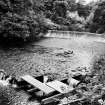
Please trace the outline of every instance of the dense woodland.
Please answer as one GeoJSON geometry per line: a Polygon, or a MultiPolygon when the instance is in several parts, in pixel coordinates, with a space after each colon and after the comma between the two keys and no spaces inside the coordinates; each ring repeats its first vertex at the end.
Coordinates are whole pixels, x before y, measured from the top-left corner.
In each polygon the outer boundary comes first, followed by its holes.
{"type": "Polygon", "coordinates": [[[91,2],[90,4],[84,5],[82,4],[83,0],[80,0],[77,4],[75,0],[0,0],[0,33],[1,37],[12,39],[10,38],[22,38],[24,41],[37,38],[43,35],[43,33],[45,33],[50,29],[75,31],[83,31],[102,34],[105,32],[105,1],[99,0],[101,1],[95,2],[91,2]]]}
{"type": "MultiPolygon", "coordinates": [[[[22,43],[24,41],[29,41],[35,39],[37,39],[44,35],[49,30],[58,30],[88,32],[94,33],[103,34],[105,33],[105,1],[100,0],[97,2],[92,2],[86,5],[83,4],[84,0],[80,0],[77,4],[75,0],[0,0],[0,38],[7,39],[22,39],[22,43]]],[[[78,103],[74,103],[74,105],[100,105],[105,105],[105,55],[95,59],[92,65],[93,66],[91,72],[92,70],[91,74],[84,76],[80,75],[80,80],[84,82],[86,84],[81,84],[76,87],[76,90],[86,97],[82,104],[82,101],[78,103]]],[[[13,53],[7,54],[8,56],[3,58],[5,65],[7,63],[9,64],[7,66],[10,64],[10,66],[5,69],[12,69],[11,70],[10,71],[15,68],[17,71],[21,70],[23,65],[19,65],[21,69],[17,70],[17,65],[22,63],[19,61],[21,60],[19,55],[19,60],[15,57],[17,53],[15,54],[16,49],[10,51],[14,51],[13,53]],[[13,65],[12,62],[16,63],[18,63],[13,65]],[[10,68],[11,64],[14,67],[10,68]],[[6,60],[5,60],[4,59],[8,59],[7,62],[6,60]],[[8,60],[11,62],[8,63],[8,60]],[[14,59],[12,58],[10,57],[14,57],[14,59]]],[[[24,62],[22,59],[23,64],[27,63],[26,65],[30,64],[31,66],[31,62],[33,62],[32,64],[35,65],[35,64],[32,60],[28,60],[31,59],[30,54],[28,58],[28,59],[24,58],[24,62]],[[31,61],[29,62],[25,62],[25,59],[28,61],[31,61]]],[[[2,62],[1,58],[1,66],[5,67],[2,62]]],[[[9,52],[5,50],[5,51],[4,55],[9,52]]],[[[38,67],[40,68],[44,67],[44,66],[40,67],[38,63],[38,67]]],[[[25,49],[30,52],[29,48],[25,49]]],[[[42,52],[44,52],[45,49],[42,49],[42,52]]],[[[29,66],[28,68],[30,67],[30,70],[33,69],[29,66]]],[[[8,46],[7,42],[5,46],[8,46]]],[[[34,53],[34,50],[30,51],[34,53]]],[[[1,52],[1,56],[2,58],[2,50],[1,52]]],[[[42,55],[43,53],[40,53],[41,57],[42,55]]],[[[63,63],[66,60],[62,60],[63,63]]],[[[36,58],[34,59],[38,62],[36,58]]],[[[60,63],[62,62],[59,59],[60,63]]],[[[49,63],[49,59],[48,57],[48,61],[49,63]]],[[[25,66],[23,68],[27,69],[25,67],[25,66]]],[[[31,49],[34,48],[33,46],[31,49]]],[[[20,52],[18,53],[21,55],[20,52]]],[[[64,55],[65,53],[67,57],[67,55],[65,52],[64,55]]],[[[38,58],[40,61],[39,57],[38,58]]]]}

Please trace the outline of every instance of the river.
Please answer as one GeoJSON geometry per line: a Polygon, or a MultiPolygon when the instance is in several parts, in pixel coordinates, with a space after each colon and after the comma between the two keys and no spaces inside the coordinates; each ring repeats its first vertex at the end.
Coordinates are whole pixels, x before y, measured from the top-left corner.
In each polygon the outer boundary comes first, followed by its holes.
{"type": "MultiPolygon", "coordinates": [[[[39,40],[41,41],[34,42],[24,46],[18,47],[14,46],[16,47],[2,48],[0,50],[0,68],[4,69],[7,73],[8,74],[14,75],[16,78],[20,78],[23,75],[28,74],[37,76],[38,75],[43,75],[47,73],[51,74],[55,76],[55,78],[64,77],[66,76],[65,72],[72,72],[70,71],[76,72],[76,68],[81,67],[86,67],[90,69],[94,60],[94,59],[103,54],[105,54],[105,43],[103,38],[87,37],[75,37],[77,36],[66,39],[68,38],[46,38],[39,40]]],[[[17,103],[16,105],[25,105],[34,105],[34,101],[29,101],[29,95],[28,97],[27,93],[21,92],[16,92],[16,91],[12,94],[15,94],[13,102],[14,102],[13,105],[15,105],[15,103],[17,103]]]]}

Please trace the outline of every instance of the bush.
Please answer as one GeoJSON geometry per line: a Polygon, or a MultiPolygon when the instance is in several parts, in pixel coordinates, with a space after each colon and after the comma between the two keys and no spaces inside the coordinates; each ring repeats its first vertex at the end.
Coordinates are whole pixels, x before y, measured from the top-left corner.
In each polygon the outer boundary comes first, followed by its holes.
{"type": "Polygon", "coordinates": [[[95,7],[94,13],[94,16],[92,22],[90,26],[90,30],[91,32],[95,32],[100,34],[105,32],[105,1],[101,1],[97,3],[96,6],[94,6],[93,9],[95,7]]]}
{"type": "MultiPolygon", "coordinates": [[[[32,38],[31,39],[37,38],[40,32],[45,32],[46,30],[46,26],[47,28],[46,24],[43,23],[43,19],[41,18],[44,18],[42,13],[42,17],[41,14],[39,19],[38,12],[36,16],[35,9],[34,7],[33,9],[33,5],[34,5],[32,1],[34,0],[13,0],[15,1],[9,0],[2,1],[4,0],[2,0],[0,3],[0,9],[2,9],[2,11],[0,11],[1,16],[0,21],[0,35],[1,37],[10,38],[21,38],[25,40],[32,38]]],[[[39,14],[41,13],[39,10],[39,14]]]]}
{"type": "Polygon", "coordinates": [[[101,55],[100,57],[96,58],[96,59],[93,64],[93,66],[92,75],[96,75],[98,80],[98,84],[99,83],[105,84],[105,55],[101,55]]]}

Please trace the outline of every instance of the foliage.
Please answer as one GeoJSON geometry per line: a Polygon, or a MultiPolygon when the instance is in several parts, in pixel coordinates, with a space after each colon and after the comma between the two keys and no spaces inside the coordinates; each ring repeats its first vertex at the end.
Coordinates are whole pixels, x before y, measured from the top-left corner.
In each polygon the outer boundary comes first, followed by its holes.
{"type": "Polygon", "coordinates": [[[77,5],[76,0],[67,0],[68,6],[68,10],[71,11],[76,11],[77,9],[77,5]]]}
{"type": "Polygon", "coordinates": [[[63,0],[63,1],[56,0],[54,3],[54,11],[56,15],[56,16],[66,18],[66,14],[68,3],[67,2],[63,0]]]}
{"type": "Polygon", "coordinates": [[[93,6],[93,11],[92,11],[94,14],[94,16],[91,22],[91,24],[89,21],[88,23],[90,23],[89,27],[90,30],[88,31],[96,33],[100,33],[100,34],[105,32],[105,1],[101,1],[97,3],[93,6]]]}
{"type": "Polygon", "coordinates": [[[43,2],[39,1],[37,1],[38,5],[35,4],[37,3],[33,0],[1,0],[0,3],[0,34],[2,37],[13,38],[22,38],[24,40],[31,39],[29,38],[34,39],[37,37],[39,37],[39,34],[47,31],[49,28],[48,24],[45,23],[44,18],[45,18],[43,14],[44,7],[43,2]]]}
{"type": "Polygon", "coordinates": [[[103,1],[96,3],[91,3],[88,5],[84,5],[80,3],[76,3],[76,1],[74,0],[0,0],[0,35],[4,37],[12,38],[17,37],[26,40],[31,38],[32,39],[38,37],[40,33],[45,33],[49,29],[67,30],[76,31],[87,31],[99,33],[104,33],[105,27],[105,18],[105,2],[103,1]],[[51,22],[47,22],[47,19],[50,19],[51,22]],[[74,14],[74,17],[72,17],[72,14],[74,14]]]}
{"type": "Polygon", "coordinates": [[[94,76],[95,74],[98,80],[98,84],[99,83],[105,84],[105,55],[102,55],[97,58],[95,60],[93,64],[93,68],[92,73],[94,76]]]}
{"type": "Polygon", "coordinates": [[[4,37],[10,37],[8,38],[16,37],[20,37],[24,39],[25,41],[26,37],[29,37],[30,35],[29,27],[30,28],[28,25],[28,20],[30,20],[28,16],[27,17],[28,13],[28,10],[27,12],[29,5],[28,7],[29,3],[27,1],[27,4],[23,2],[25,1],[23,0],[24,1],[20,0],[13,0],[15,1],[6,0],[4,1],[2,0],[0,3],[1,6],[0,6],[2,10],[1,13],[0,24],[1,22],[0,27],[0,35],[4,37]],[[4,9],[3,3],[6,3],[4,4],[6,5],[4,9]],[[5,12],[2,11],[5,10],[5,12]]]}
{"type": "Polygon", "coordinates": [[[90,11],[90,9],[88,5],[83,5],[78,3],[77,6],[78,13],[80,17],[82,16],[86,18],[88,15],[89,17],[90,11]]]}

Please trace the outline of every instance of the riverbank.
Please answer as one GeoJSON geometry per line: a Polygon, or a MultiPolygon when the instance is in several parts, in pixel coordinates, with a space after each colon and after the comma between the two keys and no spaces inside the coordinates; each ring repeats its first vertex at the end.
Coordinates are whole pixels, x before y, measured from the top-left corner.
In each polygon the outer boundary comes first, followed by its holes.
{"type": "MultiPolygon", "coordinates": [[[[4,47],[0,47],[0,68],[5,70],[7,73],[12,75],[19,79],[22,75],[28,74],[36,76],[47,74],[51,76],[54,79],[58,79],[65,78],[68,72],[71,73],[76,74],[77,72],[82,73],[89,72],[91,68],[92,64],[93,60],[94,62],[94,56],[95,58],[105,53],[105,44],[102,42],[89,41],[86,39],[81,39],[76,38],[70,39],[64,39],[50,38],[46,38],[44,39],[43,39],[33,43],[29,43],[28,45],[18,46],[4,47]]],[[[21,105],[29,105],[33,105],[38,101],[34,98],[35,99],[32,98],[30,99],[31,96],[26,93],[22,91],[15,91],[15,90],[10,88],[8,94],[12,93],[10,94],[14,97],[11,98],[10,96],[10,101],[13,103],[9,105],[16,105],[14,104],[21,105]]]]}
{"type": "MultiPolygon", "coordinates": [[[[7,73],[12,75],[19,79],[20,77],[21,76],[27,74],[33,75],[35,76],[47,74],[51,76],[51,78],[56,79],[56,78],[59,79],[64,78],[66,77],[66,73],[71,71],[71,66],[72,66],[78,62],[78,60],[73,52],[69,50],[68,51],[63,49],[64,48],[53,48],[45,47],[38,45],[32,45],[24,48],[11,48],[0,50],[0,68],[4,69],[7,73]]],[[[7,87],[6,90],[4,89],[1,90],[7,92],[8,96],[6,95],[7,97],[4,96],[4,99],[7,98],[10,104],[11,105],[15,105],[15,104],[19,105],[23,105],[24,102],[24,105],[32,105],[38,101],[35,98],[34,101],[27,101],[30,99],[30,95],[21,91],[18,92],[13,89],[7,87]],[[11,94],[11,98],[9,95],[9,94],[11,94]]],[[[4,100],[0,103],[2,103],[6,101],[4,100]]],[[[76,72],[76,70],[73,70],[73,72],[76,72]]],[[[7,105],[6,102],[5,104],[7,105]]]]}

